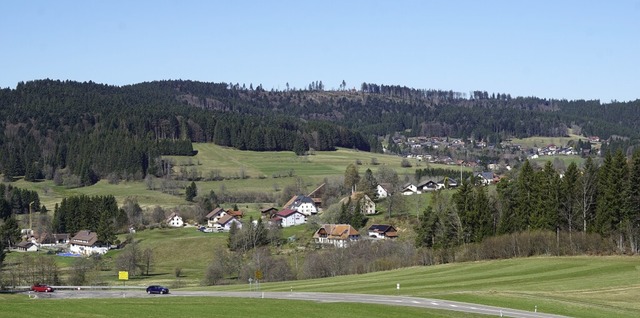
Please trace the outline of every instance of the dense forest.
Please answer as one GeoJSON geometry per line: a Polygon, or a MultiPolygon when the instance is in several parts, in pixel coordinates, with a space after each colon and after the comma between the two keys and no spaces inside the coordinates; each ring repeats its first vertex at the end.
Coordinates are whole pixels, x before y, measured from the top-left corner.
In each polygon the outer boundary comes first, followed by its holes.
{"type": "Polygon", "coordinates": [[[633,145],[640,123],[640,102],[615,102],[551,100],[532,97],[512,97],[508,94],[477,91],[466,93],[448,91],[415,89],[398,86],[363,83],[359,90],[346,88],[346,83],[342,83],[339,90],[325,91],[322,82],[314,82],[303,90],[287,88],[283,91],[265,91],[262,86],[186,81],[182,80],[149,82],[119,87],[95,83],[51,80],[38,80],[18,83],[15,89],[0,89],[0,157],[0,170],[6,180],[23,175],[26,180],[50,179],[72,186],[88,185],[108,176],[139,180],[150,174],[162,177],[166,168],[159,159],[161,155],[190,155],[194,153],[191,142],[211,142],[244,150],[271,151],[290,150],[302,155],[309,150],[330,150],[341,147],[377,152],[382,152],[381,138],[398,132],[408,135],[447,136],[494,142],[513,137],[544,136],[565,136],[570,127],[584,135],[597,135],[602,138],[619,137],[628,145],[633,145]]]}

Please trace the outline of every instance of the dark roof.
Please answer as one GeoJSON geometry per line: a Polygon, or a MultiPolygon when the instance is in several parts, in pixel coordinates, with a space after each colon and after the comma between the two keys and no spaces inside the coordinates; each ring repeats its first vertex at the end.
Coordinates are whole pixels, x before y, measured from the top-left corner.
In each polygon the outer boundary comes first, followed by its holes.
{"type": "Polygon", "coordinates": [[[261,213],[265,214],[267,213],[279,211],[274,207],[270,207],[268,208],[261,209],[261,213]]]}
{"type": "Polygon", "coordinates": [[[307,196],[302,195],[298,195],[293,197],[285,204],[284,208],[294,209],[295,210],[296,209],[301,205],[305,203],[309,203],[314,204],[314,203],[313,199],[307,196]]]}
{"type": "Polygon", "coordinates": [[[24,248],[27,249],[32,246],[36,244],[33,243],[28,241],[24,241],[19,243],[18,244],[17,242],[16,247],[20,248],[24,248]]]}
{"type": "Polygon", "coordinates": [[[373,232],[381,233],[390,232],[396,232],[396,230],[392,225],[380,224],[372,224],[368,229],[368,231],[373,232]]]}
{"type": "Polygon", "coordinates": [[[88,230],[82,230],[78,232],[77,233],[70,241],[71,244],[87,246],[92,246],[96,243],[98,238],[96,232],[92,232],[88,230]]]}
{"type": "Polygon", "coordinates": [[[431,180],[427,180],[417,185],[418,188],[430,187],[434,187],[438,184],[435,181],[431,180]]]}

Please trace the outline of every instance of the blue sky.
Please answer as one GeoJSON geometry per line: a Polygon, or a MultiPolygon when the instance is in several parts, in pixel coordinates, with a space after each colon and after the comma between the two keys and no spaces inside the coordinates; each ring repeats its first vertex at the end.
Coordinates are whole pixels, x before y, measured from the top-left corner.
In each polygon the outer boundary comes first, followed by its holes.
{"type": "Polygon", "coordinates": [[[305,87],[313,81],[321,80],[326,88],[338,88],[343,79],[349,87],[359,88],[362,82],[403,85],[416,88],[453,90],[463,92],[478,90],[509,93],[513,96],[534,96],[549,98],[619,100],[634,100],[640,98],[640,0],[626,1],[426,1],[330,1],[58,1],[1,1],[0,13],[0,87],[15,87],[17,82],[45,78],[96,82],[118,85],[165,79],[187,79],[211,82],[229,82],[280,89],[289,83],[291,87],[305,87]]]}

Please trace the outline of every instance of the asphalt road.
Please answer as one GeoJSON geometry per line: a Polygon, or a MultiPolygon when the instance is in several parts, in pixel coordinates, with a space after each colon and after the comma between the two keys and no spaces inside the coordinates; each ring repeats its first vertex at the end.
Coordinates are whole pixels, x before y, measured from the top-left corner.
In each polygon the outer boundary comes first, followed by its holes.
{"type": "Polygon", "coordinates": [[[397,306],[405,306],[456,311],[495,316],[530,318],[538,317],[543,318],[555,318],[564,316],[535,312],[535,309],[528,311],[452,301],[400,296],[391,296],[360,294],[321,293],[305,292],[224,292],[202,291],[173,291],[169,294],[163,295],[147,295],[144,290],[101,290],[82,288],[78,290],[58,290],[53,293],[41,293],[25,292],[29,297],[38,299],[47,298],[72,299],[91,298],[133,298],[198,296],[203,297],[228,297],[251,298],[282,299],[302,300],[324,302],[347,302],[379,304],[397,306]]]}

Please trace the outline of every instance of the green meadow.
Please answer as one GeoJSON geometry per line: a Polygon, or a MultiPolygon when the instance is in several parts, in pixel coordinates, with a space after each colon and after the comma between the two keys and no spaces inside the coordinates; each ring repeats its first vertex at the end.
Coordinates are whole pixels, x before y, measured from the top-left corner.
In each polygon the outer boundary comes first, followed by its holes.
{"type": "Polygon", "coordinates": [[[440,318],[482,317],[486,316],[448,311],[424,309],[418,308],[369,304],[345,303],[324,303],[307,301],[287,300],[230,298],[210,297],[168,297],[101,299],[30,299],[25,295],[0,295],[0,315],[4,318],[19,318],[33,316],[42,316],[54,318],[93,317],[248,317],[272,317],[276,318],[291,317],[325,318],[329,316],[340,316],[352,318],[367,318],[379,315],[386,312],[402,318],[424,317],[440,318]]]}
{"type": "MultiPolygon", "coordinates": [[[[543,257],[462,263],[412,268],[358,275],[309,280],[263,284],[262,291],[303,291],[378,294],[397,295],[396,284],[400,284],[400,295],[452,300],[500,306],[525,310],[533,310],[537,307],[538,311],[576,317],[637,317],[640,310],[640,258],[622,256],[600,257],[582,256],[584,257],[543,257]]],[[[246,290],[248,286],[225,286],[207,287],[212,290],[246,290]]]]}
{"type": "MultiPolygon", "coordinates": [[[[175,162],[174,172],[178,174],[181,170],[190,171],[194,169],[204,178],[214,172],[226,180],[214,181],[196,181],[198,192],[201,196],[210,192],[263,192],[277,194],[286,186],[294,184],[297,177],[302,178],[309,193],[327,178],[338,178],[343,176],[346,168],[349,164],[357,163],[361,174],[370,169],[375,173],[379,167],[385,166],[396,170],[403,180],[405,175],[413,177],[416,168],[451,168],[451,166],[428,164],[412,160],[413,167],[407,168],[401,167],[401,157],[382,154],[376,154],[348,149],[339,149],[335,151],[318,151],[306,156],[297,156],[292,152],[270,152],[242,151],[209,143],[194,143],[194,149],[198,151],[197,155],[189,157],[181,156],[167,156],[175,162]],[[242,174],[247,178],[241,179],[242,174]]],[[[173,207],[192,204],[185,200],[183,188],[176,196],[156,190],[150,190],[144,181],[123,181],[113,185],[103,179],[95,185],[78,188],[69,188],[55,185],[50,179],[39,182],[27,182],[21,179],[11,183],[15,187],[38,191],[41,201],[50,210],[65,197],[76,195],[114,195],[120,204],[127,198],[135,198],[142,207],[163,206],[161,207],[173,207]]],[[[154,180],[154,187],[159,189],[160,180],[154,180]]]]}

